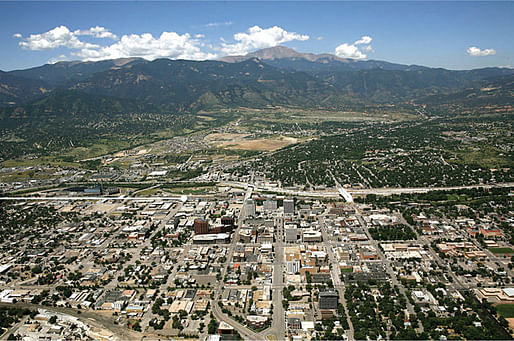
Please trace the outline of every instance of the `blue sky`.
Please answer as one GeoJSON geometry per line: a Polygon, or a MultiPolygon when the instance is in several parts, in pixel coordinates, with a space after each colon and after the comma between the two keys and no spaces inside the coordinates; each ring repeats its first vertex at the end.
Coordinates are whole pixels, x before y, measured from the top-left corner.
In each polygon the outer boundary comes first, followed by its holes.
{"type": "Polygon", "coordinates": [[[466,69],[490,66],[514,66],[514,2],[442,2],[437,1],[369,2],[295,2],[239,2],[233,1],[215,2],[150,2],[146,1],[128,2],[124,1],[114,2],[0,2],[0,69],[5,71],[41,65],[50,61],[65,60],[98,60],[110,58],[137,56],[149,59],[164,57],[190,59],[210,59],[230,54],[243,54],[265,47],[284,45],[302,52],[331,53],[350,58],[384,60],[392,62],[458,69],[466,69]]]}

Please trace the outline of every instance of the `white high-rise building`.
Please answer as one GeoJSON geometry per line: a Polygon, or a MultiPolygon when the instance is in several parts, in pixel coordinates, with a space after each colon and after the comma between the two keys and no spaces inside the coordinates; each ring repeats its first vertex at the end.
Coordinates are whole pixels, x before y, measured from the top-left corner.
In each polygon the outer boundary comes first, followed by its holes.
{"type": "Polygon", "coordinates": [[[247,199],[246,201],[245,199],[243,210],[244,208],[244,213],[246,217],[251,216],[255,216],[256,214],[256,205],[254,200],[252,199],[247,199]]]}
{"type": "Polygon", "coordinates": [[[294,274],[300,271],[300,262],[296,260],[292,261],[290,261],[286,263],[286,268],[288,273],[290,274],[294,274]]]}

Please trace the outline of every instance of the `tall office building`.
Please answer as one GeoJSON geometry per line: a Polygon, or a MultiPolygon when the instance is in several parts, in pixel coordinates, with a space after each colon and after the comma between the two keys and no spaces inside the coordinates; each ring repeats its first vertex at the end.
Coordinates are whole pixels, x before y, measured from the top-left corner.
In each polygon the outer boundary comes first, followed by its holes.
{"type": "Polygon", "coordinates": [[[194,231],[196,235],[209,233],[209,224],[207,220],[201,219],[195,219],[194,222],[194,231]]]}
{"type": "Polygon", "coordinates": [[[265,200],[263,204],[263,208],[265,212],[273,211],[277,210],[277,201],[275,200],[265,200]]]}
{"type": "Polygon", "coordinates": [[[295,243],[298,241],[299,237],[299,233],[298,229],[294,226],[293,227],[289,226],[286,226],[284,230],[285,234],[285,239],[286,243],[295,243]]]}
{"type": "Polygon", "coordinates": [[[290,199],[284,199],[283,203],[284,209],[284,213],[287,214],[293,214],[295,213],[295,209],[294,200],[290,199]]]}
{"type": "Polygon", "coordinates": [[[246,217],[251,216],[255,216],[256,214],[256,205],[254,200],[252,199],[247,199],[244,203],[244,212],[246,217]]]}
{"type": "Polygon", "coordinates": [[[319,309],[337,309],[338,307],[338,298],[339,298],[338,294],[336,290],[326,290],[328,291],[323,291],[319,293],[319,309]]]}

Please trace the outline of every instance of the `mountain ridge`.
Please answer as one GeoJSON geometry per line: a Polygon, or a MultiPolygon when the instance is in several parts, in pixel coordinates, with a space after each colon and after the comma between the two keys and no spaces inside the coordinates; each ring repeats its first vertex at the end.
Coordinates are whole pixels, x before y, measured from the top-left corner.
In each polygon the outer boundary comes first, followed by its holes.
{"type": "MultiPolygon", "coordinates": [[[[253,58],[258,58],[269,63],[274,66],[282,67],[286,67],[284,60],[288,60],[291,63],[295,63],[296,69],[300,66],[299,62],[308,62],[327,66],[327,64],[338,65],[346,70],[356,70],[378,68],[382,68],[394,70],[409,70],[413,71],[421,69],[432,69],[429,67],[413,64],[407,65],[372,59],[366,60],[361,60],[349,58],[342,58],[329,53],[324,53],[318,54],[297,52],[296,50],[281,45],[262,49],[243,55],[225,56],[216,60],[230,63],[239,62],[253,58]]],[[[321,65],[317,67],[323,68],[321,65]]],[[[310,64],[311,69],[313,64],[310,64]]]]}
{"type": "Polygon", "coordinates": [[[90,61],[63,61],[51,64],[47,64],[36,67],[10,71],[6,73],[14,76],[43,81],[54,86],[58,86],[64,84],[69,81],[75,79],[83,79],[94,73],[104,71],[109,69],[130,67],[139,63],[143,63],[148,62],[144,59],[140,58],[119,58],[94,62],[90,61]]]}
{"type": "Polygon", "coordinates": [[[514,74],[514,69],[498,68],[487,68],[458,71],[412,65],[404,65],[378,61],[361,61],[341,58],[326,54],[317,55],[301,53],[283,46],[264,49],[243,56],[235,57],[234,62],[208,60],[204,61],[174,60],[163,58],[150,61],[138,58],[119,59],[96,62],[61,62],[28,69],[0,73],[0,106],[22,106],[56,91],[74,90],[88,94],[143,102],[162,111],[190,112],[213,107],[297,105],[315,107],[339,107],[346,102],[379,103],[396,103],[414,100],[429,96],[462,91],[468,88],[479,87],[483,79],[514,74]]]}
{"type": "Polygon", "coordinates": [[[243,55],[231,55],[222,57],[216,60],[232,63],[238,62],[252,58],[257,58],[266,60],[270,59],[293,58],[302,58],[311,61],[315,61],[321,58],[332,58],[339,61],[343,62],[347,62],[351,60],[338,57],[334,55],[326,53],[322,54],[304,53],[299,52],[293,49],[283,46],[279,45],[279,46],[261,49],[254,52],[243,55]]]}

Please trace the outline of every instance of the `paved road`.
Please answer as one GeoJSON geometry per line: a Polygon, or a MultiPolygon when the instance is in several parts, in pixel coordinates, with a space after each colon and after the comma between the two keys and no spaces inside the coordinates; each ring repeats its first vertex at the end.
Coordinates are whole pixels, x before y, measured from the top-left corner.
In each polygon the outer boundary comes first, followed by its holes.
{"type": "MultiPolygon", "coordinates": [[[[357,214],[357,217],[366,234],[368,238],[372,243],[374,248],[376,249],[379,256],[380,261],[384,266],[386,271],[394,286],[398,287],[401,293],[406,299],[406,305],[409,315],[413,316],[416,314],[413,306],[408,298],[405,287],[399,282],[393,269],[391,265],[391,261],[387,259],[379,246],[377,241],[374,240],[370,234],[366,223],[360,214],[357,214]]],[[[425,331],[421,323],[420,328],[421,332],[425,331]]]]}
{"type": "MultiPolygon", "coordinates": [[[[215,298],[212,305],[214,314],[218,321],[224,321],[232,326],[247,340],[262,340],[268,338],[273,338],[276,340],[281,340],[285,339],[285,313],[282,304],[282,289],[284,286],[283,278],[284,268],[284,251],[282,226],[277,228],[276,235],[277,238],[274,245],[275,256],[273,266],[272,295],[273,313],[271,327],[259,333],[255,333],[248,328],[227,316],[223,313],[218,305],[219,298],[225,285],[220,281],[215,290],[215,298]]],[[[226,263],[222,270],[222,279],[225,276],[228,266],[231,262],[235,244],[235,241],[230,245],[226,263]]],[[[243,221],[244,215],[244,209],[241,209],[240,215],[238,221],[238,228],[235,233],[236,236],[243,221]]],[[[245,200],[250,198],[253,191],[253,186],[246,186],[247,191],[245,196],[245,200]]],[[[230,288],[247,288],[247,286],[230,286],[230,288]]]]}
{"type": "Polygon", "coordinates": [[[449,273],[453,280],[452,286],[458,290],[467,289],[471,287],[469,286],[463,285],[456,274],[454,273],[449,264],[441,259],[439,255],[435,252],[431,246],[429,241],[426,236],[419,235],[415,227],[411,226],[403,217],[402,215],[399,215],[400,223],[401,223],[410,227],[412,231],[416,234],[416,240],[424,245],[428,245],[428,249],[432,257],[436,262],[442,270],[443,269],[446,273],[449,273]]]}
{"type": "MultiPolygon", "coordinates": [[[[376,188],[354,189],[346,189],[347,192],[352,195],[364,195],[368,194],[385,195],[408,193],[424,193],[432,191],[451,190],[481,188],[514,187],[514,182],[507,182],[507,183],[460,186],[434,187],[401,188],[376,188]]],[[[255,190],[260,190],[282,194],[311,197],[339,197],[340,195],[339,191],[304,191],[298,190],[264,186],[255,186],[255,190]]],[[[245,183],[233,182],[222,182],[222,184],[232,186],[245,188],[249,185],[245,183]]]]}
{"type": "Polygon", "coordinates": [[[238,331],[241,336],[246,340],[258,340],[262,339],[258,335],[247,328],[243,325],[224,314],[218,304],[219,301],[216,297],[212,305],[212,310],[214,315],[218,321],[223,321],[231,325],[234,329],[238,331]]]}
{"type": "Polygon", "coordinates": [[[273,336],[275,340],[284,340],[286,336],[285,324],[286,326],[284,309],[282,305],[283,296],[282,289],[284,286],[284,282],[283,278],[284,274],[284,246],[282,237],[278,230],[282,230],[283,226],[277,229],[276,241],[274,247],[275,254],[273,268],[272,295],[273,313],[271,326],[267,329],[258,335],[264,337],[269,337],[273,336]]]}
{"type": "Polygon", "coordinates": [[[0,338],[0,340],[8,340],[8,339],[11,334],[16,335],[16,334],[18,330],[25,322],[29,317],[30,316],[26,316],[22,318],[21,319],[18,323],[15,323],[11,328],[6,330],[4,333],[0,338]]]}
{"type": "Polygon", "coordinates": [[[161,185],[162,184],[157,184],[155,185],[150,187],[144,188],[139,189],[133,192],[131,195],[136,195],[138,193],[143,192],[149,190],[155,189],[160,187],[161,185]]]}
{"type": "MultiPolygon", "coordinates": [[[[136,249],[151,248],[151,240],[158,232],[163,230],[168,220],[175,216],[175,214],[182,208],[182,203],[178,203],[173,209],[169,211],[165,218],[161,220],[157,227],[155,228],[150,237],[145,239],[143,243],[138,246],[136,249]]],[[[178,260],[174,266],[172,272],[168,277],[168,281],[164,284],[160,286],[159,290],[161,293],[166,292],[167,288],[175,277],[180,264],[189,250],[189,244],[184,246],[184,252],[181,253],[178,260]]],[[[151,309],[148,309],[143,316],[141,322],[141,326],[147,330],[150,320],[157,316],[152,313],[151,309]]],[[[114,277],[113,281],[111,281],[107,287],[117,286],[118,284],[117,278],[124,272],[123,267],[114,277]]],[[[140,258],[136,251],[129,263],[125,264],[128,265],[136,266],[136,261],[140,258]]]]}
{"type": "Polygon", "coordinates": [[[346,202],[351,203],[353,202],[353,198],[351,194],[341,185],[331,171],[329,169],[328,173],[329,172],[336,185],[336,187],[340,196],[346,201],[346,202]]]}
{"type": "MultiPolygon", "coordinates": [[[[514,182],[507,182],[508,183],[474,185],[466,186],[430,187],[408,188],[387,188],[347,189],[346,191],[352,195],[364,195],[368,194],[385,195],[408,193],[424,193],[432,191],[451,190],[479,188],[486,188],[509,187],[514,186],[514,182]]],[[[155,196],[157,197],[66,197],[44,197],[22,196],[15,196],[11,197],[0,197],[0,200],[33,200],[37,201],[50,200],[58,201],[67,200],[164,200],[181,201],[182,197],[155,196]]],[[[263,186],[255,186],[255,190],[258,190],[290,195],[310,197],[320,197],[324,198],[339,197],[340,195],[339,191],[303,191],[297,190],[263,186]]],[[[218,182],[218,184],[244,188],[250,187],[247,183],[236,182],[218,182]]]]}
{"type": "Polygon", "coordinates": [[[407,193],[424,193],[432,191],[443,191],[464,189],[483,188],[514,187],[514,182],[507,182],[508,183],[474,185],[464,186],[433,187],[406,188],[383,188],[361,189],[350,189],[347,191],[354,195],[374,194],[381,195],[385,195],[407,193]]]}
{"type": "Polygon", "coordinates": [[[345,296],[345,285],[341,281],[341,275],[339,266],[336,255],[334,253],[332,244],[329,242],[330,238],[327,231],[327,226],[325,222],[323,217],[321,220],[321,229],[323,240],[329,259],[331,266],[331,270],[332,280],[335,288],[338,290],[340,302],[342,303],[347,319],[349,327],[349,332],[347,332],[347,336],[349,341],[354,341],[354,328],[352,323],[350,317],[345,296]]]}
{"type": "MultiPolygon", "coordinates": [[[[232,240],[232,243],[228,247],[228,251],[226,255],[226,262],[222,268],[221,275],[222,280],[217,282],[217,284],[214,289],[214,299],[211,304],[213,314],[218,321],[218,322],[223,321],[232,326],[246,340],[257,340],[261,339],[258,335],[243,325],[223,313],[219,305],[219,297],[221,297],[225,284],[223,280],[231,263],[236,242],[236,240],[232,240]]],[[[233,234],[234,239],[238,236],[240,228],[244,219],[244,209],[242,206],[237,222],[237,227],[233,234]]],[[[250,198],[253,191],[253,186],[247,186],[247,191],[245,196],[245,200],[250,198]]]]}
{"type": "Polygon", "coordinates": [[[161,200],[182,201],[182,197],[159,196],[149,197],[126,197],[122,196],[114,197],[81,196],[59,197],[43,197],[25,196],[20,197],[0,197],[0,200],[12,200],[49,201],[99,201],[104,200],[108,201],[111,200],[128,201],[132,200],[137,201],[152,201],[161,200]]]}

